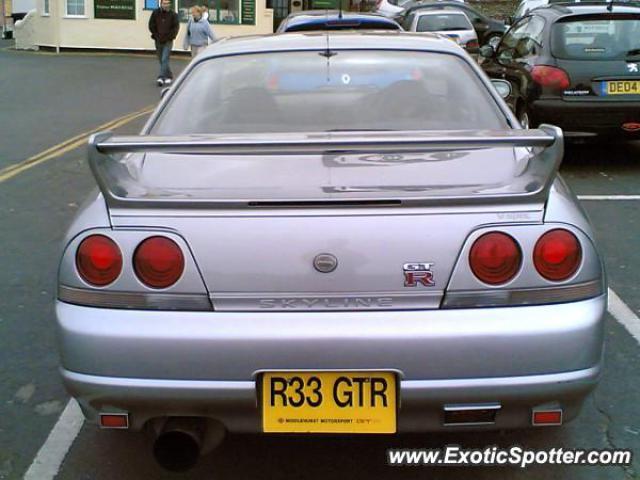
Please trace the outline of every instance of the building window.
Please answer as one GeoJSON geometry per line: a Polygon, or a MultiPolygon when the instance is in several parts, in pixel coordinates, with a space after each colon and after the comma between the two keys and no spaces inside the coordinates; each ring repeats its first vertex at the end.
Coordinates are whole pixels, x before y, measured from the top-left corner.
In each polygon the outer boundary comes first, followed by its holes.
{"type": "Polygon", "coordinates": [[[209,15],[208,19],[210,23],[231,24],[240,24],[240,16],[241,0],[178,0],[178,12],[181,21],[187,21],[190,16],[190,8],[197,5],[207,9],[209,15]]]}
{"type": "Polygon", "coordinates": [[[76,17],[86,17],[85,10],[85,0],[66,0],[65,4],[66,8],[65,16],[76,17]]]}
{"type": "Polygon", "coordinates": [[[50,14],[50,5],[49,0],[43,0],[43,4],[42,15],[47,16],[51,15],[50,14]]]}

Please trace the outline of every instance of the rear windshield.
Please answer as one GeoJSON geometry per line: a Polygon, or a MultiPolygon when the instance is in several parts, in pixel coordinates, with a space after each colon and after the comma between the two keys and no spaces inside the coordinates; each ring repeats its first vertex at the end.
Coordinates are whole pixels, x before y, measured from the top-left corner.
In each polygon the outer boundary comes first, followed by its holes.
{"type": "Polygon", "coordinates": [[[423,15],[419,17],[417,28],[417,32],[433,32],[459,30],[471,30],[472,26],[467,18],[464,14],[434,14],[432,15],[423,15]]]}
{"type": "Polygon", "coordinates": [[[589,60],[606,60],[623,59],[630,55],[638,56],[639,52],[633,51],[640,49],[640,16],[624,15],[607,15],[573,20],[569,19],[555,24],[552,31],[552,49],[555,56],[564,59],[589,60]]]}
{"type": "Polygon", "coordinates": [[[163,135],[202,133],[240,133],[375,130],[499,129],[507,127],[506,119],[487,89],[469,65],[461,58],[448,54],[408,51],[357,51],[335,50],[328,52],[311,51],[237,55],[206,60],[194,68],[172,97],[152,129],[153,133],[163,135]]]}

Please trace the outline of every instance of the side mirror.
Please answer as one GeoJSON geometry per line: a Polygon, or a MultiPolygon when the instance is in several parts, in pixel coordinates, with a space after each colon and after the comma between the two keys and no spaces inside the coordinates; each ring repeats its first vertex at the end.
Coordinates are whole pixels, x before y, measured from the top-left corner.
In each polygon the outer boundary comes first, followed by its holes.
{"type": "Polygon", "coordinates": [[[494,87],[498,93],[501,97],[501,98],[505,99],[511,94],[512,90],[511,83],[505,80],[497,79],[492,79],[491,82],[494,87]]]}
{"type": "Polygon", "coordinates": [[[481,46],[479,49],[479,55],[484,58],[490,59],[494,57],[495,55],[495,50],[493,46],[489,44],[488,44],[481,46]]]}
{"type": "Polygon", "coordinates": [[[487,45],[491,46],[495,52],[496,50],[497,52],[497,48],[503,36],[499,35],[495,35],[491,37],[487,43],[487,45]]]}
{"type": "Polygon", "coordinates": [[[165,87],[161,90],[160,94],[161,98],[164,98],[169,91],[170,91],[171,87],[165,87]]]}

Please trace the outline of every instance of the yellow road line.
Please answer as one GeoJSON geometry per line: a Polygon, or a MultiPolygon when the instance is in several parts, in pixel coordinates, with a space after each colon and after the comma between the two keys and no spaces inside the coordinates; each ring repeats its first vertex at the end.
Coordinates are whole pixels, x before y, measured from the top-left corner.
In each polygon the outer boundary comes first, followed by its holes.
{"type": "Polygon", "coordinates": [[[8,180],[25,171],[43,163],[49,160],[60,156],[86,144],[89,136],[99,131],[114,129],[122,126],[136,119],[152,112],[154,107],[150,106],[143,109],[123,116],[103,124],[91,130],[87,131],[68,139],[33,156],[23,161],[0,170],[0,183],[8,180]]]}

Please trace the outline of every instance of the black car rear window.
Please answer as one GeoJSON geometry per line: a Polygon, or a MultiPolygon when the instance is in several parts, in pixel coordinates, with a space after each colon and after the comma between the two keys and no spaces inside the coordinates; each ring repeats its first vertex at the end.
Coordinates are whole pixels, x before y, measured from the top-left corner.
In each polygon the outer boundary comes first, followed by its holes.
{"type": "Polygon", "coordinates": [[[608,60],[623,59],[640,48],[640,15],[608,14],[576,17],[570,17],[562,19],[553,26],[551,38],[552,42],[552,51],[555,56],[562,59],[589,60],[608,60]]]}

